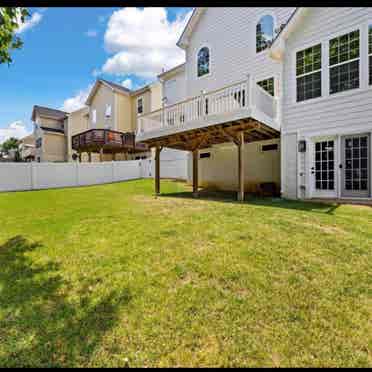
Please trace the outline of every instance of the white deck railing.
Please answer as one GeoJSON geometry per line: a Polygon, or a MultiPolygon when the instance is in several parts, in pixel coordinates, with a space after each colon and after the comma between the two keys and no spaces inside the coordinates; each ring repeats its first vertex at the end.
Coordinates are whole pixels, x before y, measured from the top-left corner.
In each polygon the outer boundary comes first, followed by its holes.
{"type": "Polygon", "coordinates": [[[196,121],[203,122],[213,116],[232,114],[239,110],[250,109],[254,108],[258,110],[271,120],[276,121],[278,120],[277,98],[272,96],[258,85],[249,77],[247,80],[196,96],[172,105],[163,107],[162,109],[144,115],[138,118],[137,134],[139,136],[167,128],[171,128],[186,127],[196,121]]]}

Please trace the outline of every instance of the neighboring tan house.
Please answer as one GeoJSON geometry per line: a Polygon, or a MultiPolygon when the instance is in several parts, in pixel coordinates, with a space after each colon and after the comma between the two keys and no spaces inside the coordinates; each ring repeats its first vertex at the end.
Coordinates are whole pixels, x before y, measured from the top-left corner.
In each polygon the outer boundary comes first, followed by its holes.
{"type": "Polygon", "coordinates": [[[135,133],[137,129],[137,118],[144,114],[161,107],[161,84],[157,82],[134,91],[128,89],[118,84],[102,79],[98,79],[92,89],[86,101],[86,107],[83,121],[80,113],[71,113],[69,119],[72,148],[75,152],[80,153],[81,161],[95,161],[126,160],[150,157],[151,153],[147,147],[140,144],[135,144],[135,133]],[[80,130],[83,126],[85,130],[80,130]]]}
{"type": "Polygon", "coordinates": [[[67,161],[67,138],[65,132],[66,131],[67,117],[68,113],[63,111],[40,106],[35,105],[33,109],[31,119],[34,124],[35,150],[35,160],[38,162],[63,162],[67,161]]]}
{"type": "Polygon", "coordinates": [[[32,134],[25,137],[20,140],[19,149],[20,156],[21,160],[29,162],[35,160],[35,138],[33,134],[32,134]]]}
{"type": "Polygon", "coordinates": [[[161,108],[161,84],[157,82],[132,91],[118,84],[102,79],[98,79],[92,89],[86,101],[86,106],[80,109],[70,113],[44,107],[34,106],[32,118],[35,124],[34,134],[36,139],[36,145],[35,156],[37,161],[72,161],[78,159],[84,162],[93,161],[91,162],[118,160],[126,160],[150,157],[152,152],[146,146],[135,143],[135,133],[137,129],[137,117],[152,111],[161,108]]]}

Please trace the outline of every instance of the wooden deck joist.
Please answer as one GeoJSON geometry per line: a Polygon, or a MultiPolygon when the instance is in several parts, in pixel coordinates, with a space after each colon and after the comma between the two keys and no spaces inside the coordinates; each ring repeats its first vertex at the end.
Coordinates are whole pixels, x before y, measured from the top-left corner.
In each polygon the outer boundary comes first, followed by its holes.
{"type": "Polygon", "coordinates": [[[230,142],[237,137],[240,132],[244,132],[244,142],[252,142],[265,140],[280,137],[280,132],[268,126],[250,118],[248,119],[243,119],[232,122],[224,123],[206,127],[188,130],[181,132],[142,141],[145,144],[149,147],[166,147],[180,150],[193,151],[195,148],[200,149],[209,148],[213,145],[230,142]]]}

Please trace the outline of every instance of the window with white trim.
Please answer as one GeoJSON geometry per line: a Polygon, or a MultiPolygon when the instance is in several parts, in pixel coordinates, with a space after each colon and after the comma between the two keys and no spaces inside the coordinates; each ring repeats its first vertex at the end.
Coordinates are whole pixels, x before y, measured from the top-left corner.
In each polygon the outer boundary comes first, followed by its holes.
{"type": "Polygon", "coordinates": [[[261,17],[259,21],[256,26],[256,52],[258,53],[266,49],[271,46],[271,44],[274,38],[274,20],[272,16],[270,15],[264,15],[266,16],[261,17]]]}
{"type": "Polygon", "coordinates": [[[257,82],[257,84],[271,95],[274,96],[274,77],[273,77],[257,82]]]}
{"type": "Polygon", "coordinates": [[[92,123],[95,124],[97,120],[97,116],[96,109],[93,109],[92,112],[92,123]]]}
{"type": "Polygon", "coordinates": [[[138,98],[137,103],[137,114],[139,115],[143,113],[143,98],[141,97],[142,98],[138,98]]]}
{"type": "Polygon", "coordinates": [[[369,64],[369,85],[372,85],[372,23],[370,26],[369,24],[368,39],[368,46],[369,64]]]}
{"type": "Polygon", "coordinates": [[[321,96],[321,43],[296,53],[296,86],[297,102],[303,101],[321,96]]]}
{"type": "Polygon", "coordinates": [[[107,117],[111,117],[111,106],[110,104],[106,104],[105,116],[107,117]]]}
{"type": "Polygon", "coordinates": [[[203,47],[198,51],[197,58],[197,76],[200,77],[205,75],[209,73],[210,71],[210,52],[208,47],[203,47]]]}
{"type": "Polygon", "coordinates": [[[349,33],[330,40],[329,45],[329,65],[330,71],[329,75],[330,87],[330,94],[332,94],[348,90],[359,88],[359,70],[360,48],[360,33],[358,29],[349,33]]]}

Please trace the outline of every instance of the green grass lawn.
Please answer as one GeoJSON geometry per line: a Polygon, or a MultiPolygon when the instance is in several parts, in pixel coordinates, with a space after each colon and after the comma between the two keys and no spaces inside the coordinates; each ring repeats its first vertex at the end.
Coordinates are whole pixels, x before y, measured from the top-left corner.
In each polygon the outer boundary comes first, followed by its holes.
{"type": "Polygon", "coordinates": [[[372,208],[356,206],[334,206],[266,199],[249,199],[244,204],[222,199],[191,199],[184,184],[168,181],[162,181],[162,197],[153,198],[153,180],[141,180],[93,187],[0,194],[0,366],[163,366],[372,366],[372,208]]]}

